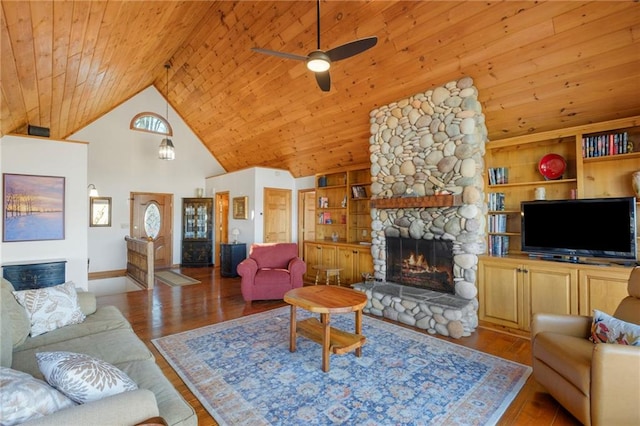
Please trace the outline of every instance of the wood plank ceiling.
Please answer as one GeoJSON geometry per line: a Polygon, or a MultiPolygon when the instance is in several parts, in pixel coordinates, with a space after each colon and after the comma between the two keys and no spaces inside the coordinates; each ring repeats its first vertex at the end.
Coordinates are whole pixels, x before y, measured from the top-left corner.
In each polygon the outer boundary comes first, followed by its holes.
{"type": "Polygon", "coordinates": [[[289,169],[294,176],[305,176],[331,168],[368,163],[369,112],[375,108],[467,75],[474,79],[484,111],[490,138],[494,139],[640,114],[640,4],[636,1],[589,2],[567,1],[532,2],[388,1],[322,1],[321,25],[322,49],[328,49],[357,38],[377,35],[378,45],[364,53],[332,65],[332,90],[322,93],[304,63],[252,52],[253,46],[305,55],[316,48],[316,3],[308,1],[2,1],[1,47],[1,135],[23,130],[27,123],[50,128],[52,138],[65,138],[152,84],[164,95],[227,171],[259,166],[289,169]],[[168,95],[165,89],[165,62],[171,62],[168,95]]]}

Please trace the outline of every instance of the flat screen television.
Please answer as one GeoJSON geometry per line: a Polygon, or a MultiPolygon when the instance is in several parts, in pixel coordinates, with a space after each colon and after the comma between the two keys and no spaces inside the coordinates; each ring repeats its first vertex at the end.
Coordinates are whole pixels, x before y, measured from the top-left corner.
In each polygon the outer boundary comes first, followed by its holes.
{"type": "Polygon", "coordinates": [[[574,262],[581,262],[580,258],[599,258],[637,261],[636,201],[635,197],[621,197],[619,198],[604,198],[536,201],[526,201],[521,203],[521,248],[523,252],[555,260],[574,262]]]}

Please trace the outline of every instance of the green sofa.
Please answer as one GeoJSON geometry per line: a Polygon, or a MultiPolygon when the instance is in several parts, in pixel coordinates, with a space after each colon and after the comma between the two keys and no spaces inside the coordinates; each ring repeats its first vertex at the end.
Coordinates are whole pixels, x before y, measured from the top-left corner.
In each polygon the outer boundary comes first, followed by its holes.
{"type": "Polygon", "coordinates": [[[82,323],[70,325],[33,337],[29,336],[29,320],[24,309],[12,295],[13,288],[9,281],[2,279],[0,321],[0,365],[27,373],[40,380],[44,380],[35,357],[36,352],[55,351],[65,351],[86,354],[108,362],[126,373],[138,386],[137,390],[129,391],[84,404],[60,410],[41,418],[28,421],[25,425],[49,425],[54,424],[77,425],[101,424],[118,425],[133,425],[160,415],[170,425],[197,425],[197,417],[193,409],[170,383],[156,363],[152,353],[136,335],[128,322],[116,307],[108,306],[97,308],[95,296],[88,292],[78,292],[79,305],[86,318],[82,323]]]}

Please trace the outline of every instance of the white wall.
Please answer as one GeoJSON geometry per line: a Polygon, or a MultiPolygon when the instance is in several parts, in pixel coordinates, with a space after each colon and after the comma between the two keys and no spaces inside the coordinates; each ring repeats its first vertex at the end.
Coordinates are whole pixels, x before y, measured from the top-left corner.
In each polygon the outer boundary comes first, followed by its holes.
{"type": "MultiPolygon", "coordinates": [[[[131,192],[148,192],[169,193],[174,195],[173,218],[173,264],[179,264],[181,253],[181,198],[195,196],[196,187],[205,187],[205,177],[225,172],[222,167],[197,137],[170,106],[168,120],[173,129],[172,139],[176,152],[176,159],[172,161],[158,160],[158,148],[163,136],[129,129],[131,119],[140,112],[153,112],[165,117],[166,101],[155,88],[151,86],[71,136],[71,138],[88,141],[88,183],[96,185],[100,196],[112,197],[112,226],[88,228],[88,250],[90,261],[90,272],[120,270],[126,268],[126,251],[124,236],[129,235],[130,223],[129,197],[131,192]]],[[[84,219],[83,224],[89,226],[84,219]]]]}
{"type": "MultiPolygon", "coordinates": [[[[264,241],[264,188],[290,189],[292,193],[292,227],[291,231],[292,241],[296,242],[298,237],[297,232],[297,190],[314,187],[314,177],[309,177],[294,179],[289,171],[276,169],[257,167],[238,171],[218,176],[209,177],[206,181],[206,194],[213,196],[218,192],[229,192],[230,206],[229,231],[236,227],[241,231],[237,241],[247,244],[247,249],[251,243],[259,243],[264,241]],[[232,201],[234,197],[248,196],[248,220],[238,220],[232,218],[232,201]]],[[[228,238],[231,242],[234,238],[229,234],[228,238]]]]}
{"type": "Polygon", "coordinates": [[[66,279],[73,281],[77,287],[87,289],[88,221],[87,166],[88,143],[59,141],[49,139],[23,136],[9,135],[0,138],[0,170],[4,173],[65,177],[65,240],[14,242],[2,242],[1,247],[1,263],[24,261],[59,259],[66,259],[66,279]]]}

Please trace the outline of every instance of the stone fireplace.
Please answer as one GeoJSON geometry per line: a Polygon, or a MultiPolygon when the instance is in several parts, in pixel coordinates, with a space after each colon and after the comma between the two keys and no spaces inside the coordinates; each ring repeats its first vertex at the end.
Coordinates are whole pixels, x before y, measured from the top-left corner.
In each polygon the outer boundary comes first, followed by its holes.
{"type": "Polygon", "coordinates": [[[368,301],[365,312],[389,318],[436,333],[457,338],[470,335],[478,325],[476,281],[478,254],[485,252],[484,196],[482,175],[484,149],[487,133],[477,91],[471,78],[464,78],[373,110],[370,114],[370,149],[372,184],[372,253],[374,261],[374,282],[356,284],[355,288],[368,294],[368,301]],[[395,251],[397,244],[401,253],[395,251]]]}

